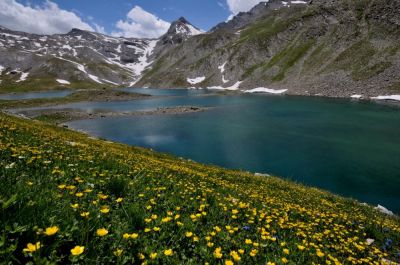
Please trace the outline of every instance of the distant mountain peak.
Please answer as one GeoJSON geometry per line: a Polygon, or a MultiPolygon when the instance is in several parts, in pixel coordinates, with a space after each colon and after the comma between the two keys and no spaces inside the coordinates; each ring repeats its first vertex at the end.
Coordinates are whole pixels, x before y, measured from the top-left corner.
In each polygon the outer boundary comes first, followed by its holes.
{"type": "Polygon", "coordinates": [[[182,17],[179,18],[179,19],[171,23],[171,25],[167,33],[168,34],[174,34],[183,35],[187,37],[193,36],[196,35],[203,33],[201,30],[191,24],[186,18],[182,17]]]}
{"type": "Polygon", "coordinates": [[[170,27],[166,34],[165,34],[160,38],[163,44],[172,44],[172,45],[181,43],[185,41],[190,37],[204,33],[204,32],[199,29],[191,24],[186,18],[182,17],[181,17],[175,21],[172,22],[170,27]]]}

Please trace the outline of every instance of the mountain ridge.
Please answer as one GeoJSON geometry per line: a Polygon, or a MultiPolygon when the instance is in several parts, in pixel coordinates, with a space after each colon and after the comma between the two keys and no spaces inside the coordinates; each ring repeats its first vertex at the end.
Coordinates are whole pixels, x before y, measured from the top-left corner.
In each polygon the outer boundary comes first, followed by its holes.
{"type": "MultiPolygon", "coordinates": [[[[202,32],[183,17],[171,23],[171,27],[164,35],[157,39],[117,38],[73,28],[69,33],[47,36],[23,33],[17,38],[7,37],[7,30],[0,29],[0,65],[7,69],[18,71],[15,79],[0,73],[1,87],[9,86],[6,90],[16,90],[25,83],[32,84],[30,77],[41,71],[49,76],[72,81],[70,87],[113,86],[126,86],[176,88],[186,87],[240,90],[267,87],[273,89],[287,89],[286,94],[315,95],[341,97],[348,97],[355,94],[367,97],[400,93],[400,19],[396,14],[400,13],[399,0],[370,1],[364,0],[357,2],[321,0],[307,1],[287,1],[273,0],[259,3],[248,12],[240,13],[229,21],[218,24],[208,32],[202,32]],[[39,38],[49,38],[48,46],[36,47],[39,38]],[[35,70],[25,76],[28,68],[35,70]],[[16,43],[13,47],[9,41],[16,43]],[[47,66],[41,68],[36,65],[47,66]]],[[[56,85],[63,87],[68,85],[49,82],[48,87],[56,85]]],[[[40,81],[37,86],[47,87],[40,81]]],[[[10,30],[9,35],[17,34],[10,30]]]]}

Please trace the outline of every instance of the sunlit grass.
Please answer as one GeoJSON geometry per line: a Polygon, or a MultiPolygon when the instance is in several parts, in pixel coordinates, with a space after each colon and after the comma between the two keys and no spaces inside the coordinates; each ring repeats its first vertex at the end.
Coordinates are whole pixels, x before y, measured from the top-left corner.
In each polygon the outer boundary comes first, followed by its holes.
{"type": "Polygon", "coordinates": [[[380,264],[383,259],[399,261],[400,222],[398,218],[382,215],[371,207],[312,188],[302,186],[274,177],[265,177],[203,165],[146,150],[89,138],[85,135],[35,121],[24,120],[0,114],[0,200],[2,205],[1,216],[0,261],[7,263],[26,263],[30,261],[43,264],[47,261],[58,263],[105,264],[266,264],[270,263],[283,264],[380,264]],[[372,244],[367,243],[367,239],[375,239],[372,244]]]}

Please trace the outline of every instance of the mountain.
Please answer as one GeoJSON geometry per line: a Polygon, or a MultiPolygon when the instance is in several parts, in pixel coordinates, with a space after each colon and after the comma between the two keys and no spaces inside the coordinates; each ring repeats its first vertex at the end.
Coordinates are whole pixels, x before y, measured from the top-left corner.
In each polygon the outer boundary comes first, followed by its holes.
{"type": "Polygon", "coordinates": [[[240,13],[228,21],[218,24],[205,34],[182,17],[172,23],[169,31],[158,39],[115,38],[96,33],[74,29],[67,34],[43,36],[13,31],[0,27],[0,89],[13,91],[27,85],[35,89],[52,88],[58,86],[81,88],[99,86],[133,86],[171,88],[188,87],[212,87],[222,89],[249,89],[263,87],[274,89],[287,89],[287,94],[316,95],[346,97],[356,94],[371,96],[400,93],[400,0],[385,0],[375,1],[365,0],[353,1],[341,0],[337,1],[327,0],[287,1],[271,0],[260,3],[248,12],[240,13]]]}
{"type": "Polygon", "coordinates": [[[0,32],[0,74],[1,86],[7,87],[9,91],[17,90],[22,86],[29,86],[33,89],[50,88],[62,85],[75,88],[82,88],[98,86],[110,86],[128,85],[136,80],[149,64],[148,59],[158,40],[126,38],[117,38],[73,28],[68,34],[52,35],[38,35],[12,31],[1,27],[0,32]],[[59,82],[56,80],[65,80],[59,82]]]}
{"type": "Polygon", "coordinates": [[[249,89],[263,87],[274,89],[287,89],[286,94],[317,95],[340,97],[348,97],[355,94],[370,96],[400,93],[400,15],[400,0],[368,1],[370,0],[350,1],[315,0],[311,1],[274,1],[261,3],[248,12],[239,14],[229,21],[218,25],[206,34],[198,35],[171,49],[156,61],[136,84],[138,86],[161,87],[209,87],[231,89],[249,89]]]}

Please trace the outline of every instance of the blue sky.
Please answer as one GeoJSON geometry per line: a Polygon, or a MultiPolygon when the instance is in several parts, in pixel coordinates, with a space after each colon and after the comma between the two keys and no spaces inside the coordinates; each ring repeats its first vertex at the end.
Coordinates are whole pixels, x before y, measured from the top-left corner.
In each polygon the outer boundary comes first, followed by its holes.
{"type": "Polygon", "coordinates": [[[115,36],[156,38],[165,33],[171,22],[183,16],[195,26],[206,31],[217,24],[226,20],[232,15],[242,11],[247,11],[261,0],[0,0],[0,25],[15,30],[39,34],[53,34],[66,33],[74,27],[86,30],[95,31],[115,36]]]}
{"type": "MultiPolygon", "coordinates": [[[[116,21],[125,18],[126,14],[136,5],[164,20],[170,22],[182,16],[183,16],[194,25],[206,31],[218,23],[226,20],[231,13],[228,8],[225,0],[218,1],[216,0],[97,0],[93,1],[87,0],[53,0],[61,9],[65,9],[74,12],[81,17],[84,21],[89,22],[91,17],[98,24],[104,27],[107,32],[111,32],[114,28],[116,21]]],[[[33,5],[42,4],[45,0],[26,0],[17,2],[26,4],[30,3],[33,5]]]]}

